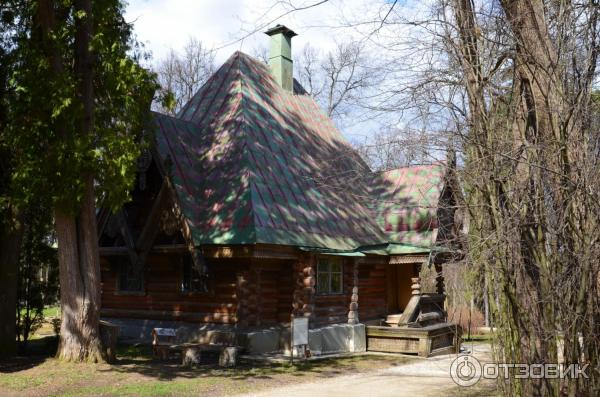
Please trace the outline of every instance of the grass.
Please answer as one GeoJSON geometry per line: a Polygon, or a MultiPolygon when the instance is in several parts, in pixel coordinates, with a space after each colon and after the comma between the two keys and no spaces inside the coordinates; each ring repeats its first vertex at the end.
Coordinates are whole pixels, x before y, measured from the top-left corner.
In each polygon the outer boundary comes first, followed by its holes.
{"type": "Polygon", "coordinates": [[[6,388],[10,390],[18,391],[22,391],[32,387],[34,388],[39,386],[43,384],[45,380],[36,378],[32,378],[28,376],[18,374],[9,376],[4,374],[0,379],[0,388],[6,388]]]}
{"type": "Polygon", "coordinates": [[[501,393],[498,389],[494,381],[481,381],[476,384],[472,386],[468,387],[462,387],[456,386],[453,390],[449,391],[448,397],[480,397],[484,396],[489,397],[500,397],[501,393]]]}
{"type": "MultiPolygon", "coordinates": [[[[60,315],[60,306],[58,305],[54,305],[52,306],[48,306],[44,307],[43,312],[42,312],[45,319],[48,321],[52,318],[61,316],[60,315]]],[[[21,309],[22,316],[25,312],[25,309],[21,309]]]]}
{"type": "Polygon", "coordinates": [[[59,317],[60,315],[60,308],[59,304],[54,306],[49,306],[44,308],[43,312],[44,318],[49,319],[47,318],[59,317]]]}
{"type": "MultiPolygon", "coordinates": [[[[0,396],[63,396],[67,397],[84,396],[168,396],[201,395],[221,396],[248,392],[295,383],[329,378],[343,374],[365,372],[395,365],[401,365],[413,358],[366,355],[301,362],[297,365],[283,364],[267,364],[241,361],[236,368],[219,368],[215,366],[206,365],[191,369],[179,366],[179,361],[158,362],[152,359],[150,346],[146,345],[124,345],[117,348],[118,363],[112,365],[106,364],[80,364],[66,363],[47,356],[30,357],[8,368],[0,367],[0,396]]],[[[33,346],[40,349],[51,345],[50,337],[36,340],[33,346]]]]}
{"type": "Polygon", "coordinates": [[[145,359],[150,360],[151,358],[152,350],[150,344],[128,344],[126,345],[118,345],[116,353],[121,359],[145,359]]]}
{"type": "Polygon", "coordinates": [[[467,334],[463,334],[463,342],[476,343],[487,343],[491,342],[492,338],[493,337],[491,333],[486,333],[488,334],[473,334],[468,337],[468,335],[467,334]]]}
{"type": "MultiPolygon", "coordinates": [[[[6,397],[19,396],[62,396],[66,397],[89,396],[172,396],[203,395],[220,396],[251,392],[301,382],[317,381],[340,375],[360,373],[403,364],[414,359],[409,357],[378,355],[367,355],[302,362],[294,364],[269,364],[240,361],[237,367],[224,369],[208,365],[192,369],[181,367],[178,360],[159,362],[152,358],[150,345],[146,344],[117,346],[117,364],[77,364],[61,362],[53,358],[57,345],[57,339],[49,329],[41,329],[29,342],[28,350],[29,356],[19,358],[10,362],[0,362],[0,396],[6,397]]],[[[464,396],[493,395],[492,388],[482,384],[469,388],[456,388],[449,391],[451,396],[464,396]]],[[[489,339],[489,335],[474,335],[465,342],[473,343],[484,342],[489,339]]],[[[58,307],[49,307],[44,310],[45,318],[58,316],[58,307]]]]}

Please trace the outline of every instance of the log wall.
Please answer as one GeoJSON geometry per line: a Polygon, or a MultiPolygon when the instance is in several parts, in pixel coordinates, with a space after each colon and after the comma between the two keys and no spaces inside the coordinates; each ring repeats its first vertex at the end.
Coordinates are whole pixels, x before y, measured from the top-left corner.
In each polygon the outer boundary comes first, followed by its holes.
{"type": "Polygon", "coordinates": [[[181,320],[186,321],[231,324],[236,322],[237,303],[236,288],[236,271],[247,268],[249,263],[242,260],[228,260],[211,261],[207,263],[209,269],[211,293],[189,293],[181,292],[180,287],[182,276],[181,256],[177,254],[152,254],[148,258],[146,267],[144,271],[144,292],[140,294],[125,293],[117,291],[118,270],[108,257],[102,258],[102,314],[106,316],[163,320],[181,320]]]}
{"type": "Polygon", "coordinates": [[[288,261],[263,259],[253,259],[249,267],[237,273],[239,302],[238,315],[241,326],[266,326],[289,322],[292,308],[292,295],[293,291],[292,280],[292,263],[288,261]]]}
{"type": "MultiPolygon", "coordinates": [[[[343,264],[343,292],[339,294],[324,295],[316,294],[314,298],[314,305],[315,309],[314,320],[316,326],[323,325],[348,322],[348,313],[352,295],[353,281],[353,259],[344,259],[343,264]]],[[[359,303],[361,298],[359,292],[359,303]]]]}
{"type": "MultiPolygon", "coordinates": [[[[103,316],[231,324],[238,324],[242,327],[266,326],[289,323],[294,306],[295,283],[300,282],[306,289],[304,277],[299,282],[297,261],[264,259],[208,259],[207,264],[209,269],[211,293],[182,293],[180,289],[182,267],[180,254],[150,254],[144,273],[144,294],[121,293],[117,290],[118,268],[111,265],[110,257],[102,257],[102,312],[103,316]]],[[[352,303],[352,293],[354,285],[354,273],[353,259],[344,258],[343,281],[343,293],[330,295],[313,294],[310,305],[312,326],[349,322],[349,309],[357,305],[352,303]]],[[[361,263],[358,267],[358,317],[361,322],[387,315],[385,265],[361,263]]]]}
{"type": "Polygon", "coordinates": [[[359,318],[361,322],[384,317],[387,315],[386,291],[386,265],[382,264],[375,264],[363,263],[359,265],[358,278],[358,306],[359,318]]]}

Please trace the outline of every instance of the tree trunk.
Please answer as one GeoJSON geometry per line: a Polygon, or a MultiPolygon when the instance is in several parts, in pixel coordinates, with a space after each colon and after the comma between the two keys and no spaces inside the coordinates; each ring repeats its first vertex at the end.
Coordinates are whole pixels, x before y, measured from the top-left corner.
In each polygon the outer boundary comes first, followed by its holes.
{"type": "MultiPolygon", "coordinates": [[[[89,361],[93,362],[104,361],[105,357],[101,347],[101,341],[99,329],[100,289],[101,287],[93,176],[83,174],[84,182],[83,196],[78,212],[74,215],[58,205],[55,209],[56,232],[59,245],[59,259],[62,318],[60,340],[57,357],[69,361],[89,361]]],[[[78,16],[75,20],[75,34],[74,47],[75,51],[74,72],[78,79],[78,96],[82,105],[82,110],[77,123],[80,137],[93,134],[94,114],[93,61],[90,51],[90,46],[93,28],[91,0],[77,0],[74,4],[75,11],[78,16]]]]}
{"type": "Polygon", "coordinates": [[[95,362],[104,361],[101,345],[99,329],[99,313],[101,294],[99,255],[98,251],[93,182],[92,177],[87,177],[84,195],[79,215],[74,216],[59,209],[55,209],[55,218],[58,247],[60,274],[62,319],[59,346],[56,357],[69,361],[88,361],[95,362]]]}
{"type": "Polygon", "coordinates": [[[16,314],[18,261],[23,233],[22,216],[18,211],[10,207],[5,211],[4,218],[0,232],[0,338],[0,358],[10,357],[16,355],[16,314]]]}

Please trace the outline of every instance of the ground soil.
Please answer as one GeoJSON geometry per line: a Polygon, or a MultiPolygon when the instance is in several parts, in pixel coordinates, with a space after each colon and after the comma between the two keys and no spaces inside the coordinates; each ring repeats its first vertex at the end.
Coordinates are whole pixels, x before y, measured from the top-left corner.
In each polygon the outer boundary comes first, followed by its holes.
{"type": "MultiPolygon", "coordinates": [[[[149,346],[120,346],[118,353],[119,362],[112,364],[79,364],[65,363],[43,355],[23,357],[6,362],[0,363],[0,395],[8,397],[17,396],[176,396],[200,395],[221,396],[233,395],[260,396],[351,396],[405,396],[490,395],[494,393],[493,385],[482,383],[472,388],[460,388],[454,384],[449,375],[450,364],[456,355],[451,355],[425,359],[394,355],[368,355],[312,361],[292,366],[288,364],[269,364],[247,361],[232,369],[221,369],[213,365],[204,365],[197,368],[183,368],[176,358],[165,363],[151,358],[149,346]]],[[[474,352],[480,359],[489,360],[489,346],[484,344],[478,344],[474,352]]],[[[52,349],[51,343],[47,348],[52,349]]]]}
{"type": "MultiPolygon", "coordinates": [[[[457,356],[453,354],[425,359],[413,359],[401,365],[388,367],[363,373],[339,376],[324,380],[308,382],[249,393],[241,397],[275,397],[279,396],[294,397],[334,396],[355,397],[413,397],[417,396],[428,397],[453,396],[498,396],[494,382],[482,381],[473,386],[467,387],[460,387],[456,385],[450,376],[450,365],[457,356]]],[[[489,344],[475,344],[466,347],[482,362],[491,362],[489,344]]]]}

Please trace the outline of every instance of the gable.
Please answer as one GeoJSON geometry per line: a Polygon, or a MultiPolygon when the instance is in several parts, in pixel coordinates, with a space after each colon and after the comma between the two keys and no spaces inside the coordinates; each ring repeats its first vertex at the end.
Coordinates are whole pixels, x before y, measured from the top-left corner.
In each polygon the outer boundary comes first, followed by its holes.
{"type": "Polygon", "coordinates": [[[374,179],[371,188],[371,193],[374,198],[374,210],[378,224],[386,235],[390,243],[424,248],[428,250],[435,245],[438,236],[440,201],[444,191],[447,168],[443,161],[429,165],[410,166],[391,170],[381,173],[374,179]]]}

